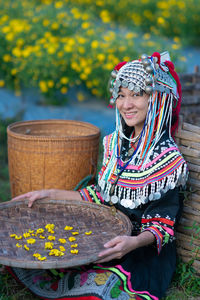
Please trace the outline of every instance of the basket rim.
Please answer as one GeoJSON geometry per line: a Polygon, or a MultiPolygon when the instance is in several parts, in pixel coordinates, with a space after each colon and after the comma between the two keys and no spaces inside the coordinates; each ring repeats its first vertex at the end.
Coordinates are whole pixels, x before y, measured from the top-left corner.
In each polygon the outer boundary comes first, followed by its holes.
{"type": "Polygon", "coordinates": [[[28,140],[35,140],[33,139],[42,140],[66,140],[66,138],[73,140],[79,140],[92,139],[95,137],[99,137],[101,133],[100,128],[88,122],[73,120],[53,119],[45,119],[43,120],[37,120],[19,121],[12,123],[7,126],[7,132],[8,136],[11,136],[17,138],[28,140]],[[75,124],[80,125],[83,127],[91,128],[95,130],[96,132],[92,134],[88,134],[83,136],[73,136],[75,135],[60,136],[50,135],[52,136],[38,135],[28,135],[16,132],[13,132],[12,129],[15,128],[22,126],[32,125],[36,124],[40,125],[41,124],[61,124],[59,125],[66,124],[75,124]]]}

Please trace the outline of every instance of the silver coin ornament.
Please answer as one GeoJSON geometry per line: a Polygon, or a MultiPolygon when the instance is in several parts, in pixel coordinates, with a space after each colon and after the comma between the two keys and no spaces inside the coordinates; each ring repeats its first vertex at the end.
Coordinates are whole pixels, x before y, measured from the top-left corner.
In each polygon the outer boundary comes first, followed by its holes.
{"type": "Polygon", "coordinates": [[[146,86],[145,89],[146,94],[150,94],[148,95],[152,94],[153,90],[153,87],[149,85],[150,86],[146,86]]]}
{"type": "Polygon", "coordinates": [[[151,63],[149,59],[144,59],[142,62],[145,68],[146,68],[146,67],[151,65],[151,63]]]}
{"type": "Polygon", "coordinates": [[[159,192],[155,192],[154,195],[154,200],[157,200],[161,198],[161,193],[159,192]]]}
{"type": "Polygon", "coordinates": [[[148,59],[148,55],[146,54],[142,54],[141,57],[142,61],[146,59],[148,59]]]}
{"type": "Polygon", "coordinates": [[[145,80],[146,85],[152,85],[153,83],[153,79],[151,77],[147,77],[145,80]]]}
{"type": "Polygon", "coordinates": [[[151,201],[154,200],[154,194],[152,192],[149,196],[149,200],[151,201]]]}
{"type": "Polygon", "coordinates": [[[121,205],[125,207],[126,208],[130,207],[132,203],[132,200],[128,199],[122,199],[121,201],[121,205]]]}
{"type": "Polygon", "coordinates": [[[104,201],[107,202],[111,201],[110,200],[110,197],[107,193],[104,197],[104,201]]]}
{"type": "Polygon", "coordinates": [[[132,203],[129,207],[130,209],[134,209],[136,206],[136,205],[133,201],[132,203]]]}
{"type": "Polygon", "coordinates": [[[110,199],[113,204],[119,203],[118,202],[118,197],[115,195],[111,196],[111,199],[110,199]]]}
{"type": "Polygon", "coordinates": [[[146,67],[146,72],[150,74],[153,74],[154,72],[153,67],[149,65],[149,66],[146,67]]]}
{"type": "Polygon", "coordinates": [[[135,86],[134,91],[136,92],[134,93],[139,93],[140,91],[140,87],[139,86],[135,86]]]}

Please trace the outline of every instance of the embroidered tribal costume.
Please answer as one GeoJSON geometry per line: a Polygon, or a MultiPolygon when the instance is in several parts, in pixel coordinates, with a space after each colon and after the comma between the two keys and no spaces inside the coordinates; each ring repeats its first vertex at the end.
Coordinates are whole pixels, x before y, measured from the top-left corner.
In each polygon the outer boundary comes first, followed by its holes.
{"type": "Polygon", "coordinates": [[[116,130],[104,138],[104,149],[103,164],[98,176],[98,184],[89,186],[79,191],[83,200],[108,205],[113,205],[129,217],[133,225],[133,236],[137,235],[144,231],[150,231],[155,237],[156,243],[133,250],[120,259],[101,264],[86,266],[71,270],[62,270],[56,277],[43,270],[36,271],[13,268],[14,273],[20,281],[29,287],[32,291],[43,299],[88,299],[95,300],[102,299],[106,300],[117,299],[136,299],[157,300],[163,297],[169,285],[176,266],[176,253],[174,231],[181,212],[182,201],[179,191],[180,187],[185,185],[187,178],[187,166],[173,138],[173,134],[177,128],[181,97],[181,86],[177,75],[167,53],[160,54],[156,52],[150,57],[143,55],[141,60],[119,63],[112,72],[111,89],[112,97],[110,102],[114,105],[121,87],[127,88],[135,93],[145,93],[149,95],[149,102],[147,115],[142,131],[138,137],[134,138],[134,128],[127,127],[116,106],[116,130]]]}

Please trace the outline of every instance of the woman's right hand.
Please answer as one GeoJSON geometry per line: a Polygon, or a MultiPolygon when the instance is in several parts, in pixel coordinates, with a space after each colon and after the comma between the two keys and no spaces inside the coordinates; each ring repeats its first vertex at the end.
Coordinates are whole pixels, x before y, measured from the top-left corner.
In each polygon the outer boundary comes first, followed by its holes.
{"type": "Polygon", "coordinates": [[[18,196],[13,198],[11,201],[18,201],[26,199],[28,199],[28,207],[32,207],[33,203],[37,200],[47,198],[51,198],[53,195],[53,190],[49,189],[43,189],[45,190],[32,191],[18,196]]]}

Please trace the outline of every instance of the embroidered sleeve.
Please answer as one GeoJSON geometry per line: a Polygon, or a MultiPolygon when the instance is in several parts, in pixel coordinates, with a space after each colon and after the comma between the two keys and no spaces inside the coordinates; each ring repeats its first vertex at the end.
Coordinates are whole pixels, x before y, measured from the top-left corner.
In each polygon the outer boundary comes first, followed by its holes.
{"type": "Polygon", "coordinates": [[[153,233],[156,239],[158,254],[159,254],[162,248],[165,244],[174,240],[174,227],[179,216],[180,212],[180,206],[179,191],[177,187],[176,189],[168,191],[161,199],[154,201],[150,202],[147,208],[144,212],[141,223],[142,223],[141,232],[145,231],[149,231],[153,233]]]}
{"type": "Polygon", "coordinates": [[[83,189],[79,190],[79,192],[81,196],[84,201],[94,202],[98,204],[103,203],[101,204],[105,204],[103,199],[100,193],[100,192],[97,191],[97,187],[94,185],[90,185],[83,189]]]}

